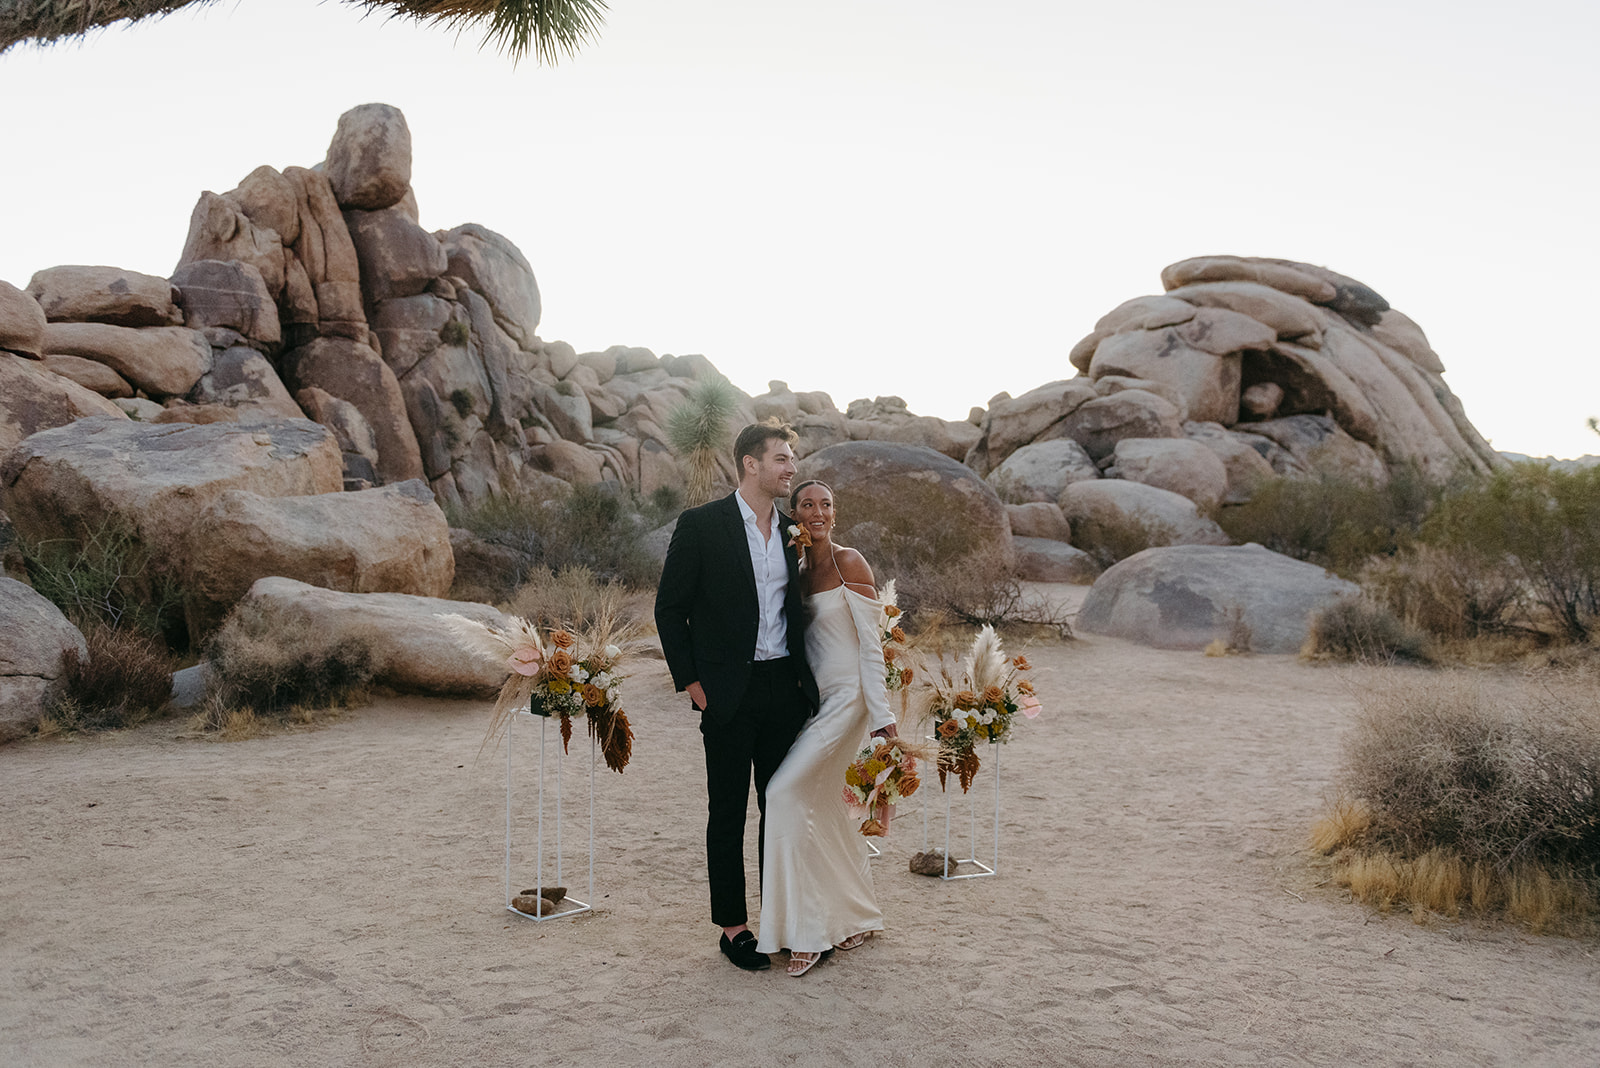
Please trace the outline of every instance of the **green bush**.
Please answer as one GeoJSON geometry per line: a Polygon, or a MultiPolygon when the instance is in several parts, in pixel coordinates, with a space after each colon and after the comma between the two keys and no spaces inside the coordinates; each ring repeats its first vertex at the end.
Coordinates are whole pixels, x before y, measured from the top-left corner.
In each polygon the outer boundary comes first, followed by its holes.
{"type": "Polygon", "coordinates": [[[131,727],[150,718],[167,703],[171,695],[173,660],[163,643],[151,635],[94,622],[83,630],[88,656],[80,658],[76,649],[69,649],[64,657],[62,674],[47,699],[46,715],[47,729],[68,730],[98,730],[131,727]]]}
{"type": "Polygon", "coordinates": [[[1276,478],[1262,486],[1248,503],[1221,509],[1216,520],[1237,543],[1256,542],[1273,551],[1322,566],[1351,579],[1371,555],[1391,555],[1412,542],[1427,514],[1449,488],[1432,482],[1411,466],[1396,466],[1386,484],[1328,477],[1313,479],[1276,478]]]}
{"type": "Polygon", "coordinates": [[[467,528],[485,540],[526,553],[530,567],[541,566],[553,571],[574,567],[589,568],[602,582],[614,580],[634,587],[653,586],[659,577],[660,564],[644,546],[643,536],[666,519],[656,520],[674,508],[670,495],[657,494],[642,507],[628,492],[612,484],[578,485],[561,496],[545,499],[524,495],[498,495],[470,508],[449,508],[447,514],[450,525],[467,528]]]}
{"type": "Polygon", "coordinates": [[[1444,499],[1424,527],[1423,536],[1428,543],[1491,560],[1514,576],[1564,636],[1580,643],[1595,633],[1600,617],[1600,466],[1578,471],[1564,471],[1539,464],[1519,464],[1444,499]]]}
{"type": "Polygon", "coordinates": [[[1385,606],[1363,598],[1347,598],[1313,614],[1304,653],[1309,656],[1351,661],[1403,661],[1426,663],[1433,659],[1425,635],[1397,617],[1385,606]]]}
{"type": "Polygon", "coordinates": [[[85,631],[98,624],[160,636],[175,648],[187,644],[182,613],[182,594],[176,580],[156,567],[147,548],[125,524],[107,521],[81,541],[66,538],[41,540],[18,537],[17,544],[30,582],[34,589],[57,606],[76,626],[85,631]]]}

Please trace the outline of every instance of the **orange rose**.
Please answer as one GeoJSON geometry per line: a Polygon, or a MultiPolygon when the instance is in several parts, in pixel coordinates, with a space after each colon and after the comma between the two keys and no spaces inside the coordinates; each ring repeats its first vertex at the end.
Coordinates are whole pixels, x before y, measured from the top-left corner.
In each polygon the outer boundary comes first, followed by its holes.
{"type": "Polygon", "coordinates": [[[982,704],[989,706],[998,706],[1003,697],[1003,692],[1000,687],[992,685],[986,688],[982,696],[982,704]]]}
{"type": "Polygon", "coordinates": [[[897,606],[890,605],[885,607],[885,614],[888,618],[892,619],[900,615],[900,611],[897,606]]]}
{"type": "Polygon", "coordinates": [[[900,673],[901,686],[906,686],[911,683],[913,676],[913,672],[911,668],[907,667],[902,669],[900,673]]]}
{"type": "Polygon", "coordinates": [[[893,641],[900,643],[904,643],[907,639],[905,632],[901,627],[897,626],[890,631],[890,636],[893,641]]]}
{"type": "Polygon", "coordinates": [[[1030,681],[1023,680],[1018,683],[1018,689],[1020,693],[1031,695],[1035,693],[1034,688],[1030,681]]]}
{"type": "Polygon", "coordinates": [[[1019,655],[1013,661],[1014,665],[1020,670],[1031,670],[1031,666],[1025,656],[1019,655]]]}
{"type": "Polygon", "coordinates": [[[591,683],[585,683],[581,691],[583,700],[586,706],[593,707],[601,707],[605,702],[605,692],[591,683]]]}
{"type": "Polygon", "coordinates": [[[551,671],[557,676],[565,676],[574,664],[571,654],[564,648],[557,648],[549,657],[547,662],[551,671]]]}
{"type": "Polygon", "coordinates": [[[941,737],[948,738],[952,738],[960,733],[961,727],[959,723],[953,719],[942,721],[938,727],[937,732],[941,737]]]}
{"type": "Polygon", "coordinates": [[[883,656],[886,663],[893,663],[898,651],[891,646],[885,646],[883,649],[883,656]]]}
{"type": "Polygon", "coordinates": [[[955,707],[960,710],[970,710],[977,704],[977,697],[970,691],[964,690],[959,692],[955,695],[954,702],[955,707]]]}
{"type": "Polygon", "coordinates": [[[551,633],[551,641],[558,647],[562,649],[568,649],[573,646],[575,639],[569,632],[562,630],[556,630],[551,633]]]}

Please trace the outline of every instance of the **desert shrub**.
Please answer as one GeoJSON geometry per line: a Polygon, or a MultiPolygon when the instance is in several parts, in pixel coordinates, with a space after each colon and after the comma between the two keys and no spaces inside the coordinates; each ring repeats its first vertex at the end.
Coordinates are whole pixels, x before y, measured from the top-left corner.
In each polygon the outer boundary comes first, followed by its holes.
{"type": "Polygon", "coordinates": [[[1398,683],[1368,696],[1346,746],[1340,788],[1371,807],[1368,840],[1410,857],[1438,848],[1506,870],[1519,861],[1533,861],[1567,867],[1587,875],[1600,874],[1600,695],[1558,690],[1534,681],[1521,681],[1507,689],[1458,680],[1432,681],[1426,685],[1398,683]]]}
{"type": "MultiPolygon", "coordinates": [[[[1030,625],[1051,628],[1062,638],[1073,637],[1068,614],[1045,598],[1029,594],[1013,570],[994,554],[981,553],[947,561],[925,562],[900,571],[896,579],[898,604],[917,623],[933,619],[974,625],[1030,625]]],[[[876,573],[880,586],[887,577],[876,573]]]]}
{"type": "Polygon", "coordinates": [[[656,518],[673,507],[672,496],[658,494],[642,507],[625,489],[609,484],[575,486],[560,497],[540,498],[529,495],[496,495],[470,508],[452,507],[446,512],[450,525],[467,528],[488,542],[510,547],[527,555],[530,568],[540,565],[554,571],[572,567],[588,568],[603,581],[617,580],[631,586],[653,586],[659,577],[660,564],[645,547],[643,536],[658,523],[656,518]]]}
{"type": "Polygon", "coordinates": [[[541,626],[588,630],[604,619],[613,621],[625,629],[650,619],[653,613],[653,596],[650,591],[630,588],[615,580],[601,580],[587,567],[574,566],[555,571],[542,567],[532,571],[507,606],[508,611],[541,626]]]}
{"type": "Polygon", "coordinates": [[[1432,482],[1413,467],[1402,464],[1393,469],[1387,483],[1380,485],[1361,480],[1330,477],[1311,479],[1278,478],[1264,484],[1247,503],[1221,509],[1216,520],[1237,543],[1256,542],[1273,551],[1322,566],[1352,579],[1371,555],[1391,555],[1412,541],[1430,509],[1449,488],[1432,482]]]}
{"type": "Polygon", "coordinates": [[[333,633],[307,619],[271,615],[247,604],[237,608],[209,642],[208,655],[213,669],[208,698],[217,710],[247,709],[262,716],[286,717],[296,708],[323,708],[362,700],[375,670],[369,641],[361,634],[333,633]]]}
{"type": "Polygon", "coordinates": [[[1500,562],[1467,545],[1436,546],[1418,542],[1392,557],[1372,557],[1361,571],[1358,582],[1371,598],[1390,607],[1406,624],[1442,638],[1469,639],[1504,633],[1513,626],[1512,620],[1522,596],[1522,586],[1500,562]]]}
{"type": "Polygon", "coordinates": [[[1341,600],[1313,614],[1303,654],[1309,657],[1351,661],[1400,661],[1427,663],[1433,659],[1426,636],[1400,619],[1384,605],[1365,598],[1352,597],[1341,600]]]}
{"type": "Polygon", "coordinates": [[[457,347],[465,347],[470,343],[471,333],[469,324],[458,320],[452,320],[443,324],[439,331],[440,340],[446,345],[457,347]]]}
{"type": "Polygon", "coordinates": [[[129,629],[160,636],[176,648],[186,644],[181,605],[182,591],[173,579],[155,566],[149,552],[127,525],[109,521],[80,539],[33,539],[19,536],[17,542],[31,585],[84,631],[98,624],[117,629],[129,629]]]}
{"type": "Polygon", "coordinates": [[[1166,524],[1134,514],[1128,514],[1111,521],[1103,521],[1086,517],[1076,520],[1073,525],[1073,544],[1087,553],[1103,571],[1115,564],[1150,547],[1170,544],[1174,533],[1166,524]]]}
{"type": "Polygon", "coordinates": [[[164,644],[153,636],[131,629],[118,629],[103,623],[94,623],[83,630],[88,655],[80,658],[76,649],[68,649],[63,659],[63,671],[46,702],[44,730],[97,730],[130,727],[153,717],[171,698],[173,659],[164,644]]]}
{"type": "Polygon", "coordinates": [[[1567,472],[1540,464],[1517,464],[1446,498],[1429,518],[1422,535],[1431,544],[1494,561],[1517,580],[1565,637],[1580,642],[1587,639],[1600,621],[1600,467],[1567,472]]]}

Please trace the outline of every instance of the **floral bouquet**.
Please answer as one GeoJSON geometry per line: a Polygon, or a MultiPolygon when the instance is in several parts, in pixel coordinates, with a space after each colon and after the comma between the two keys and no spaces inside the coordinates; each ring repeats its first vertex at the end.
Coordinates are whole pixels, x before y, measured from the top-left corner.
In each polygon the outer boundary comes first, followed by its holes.
{"type": "Polygon", "coordinates": [[[548,642],[541,639],[537,626],[517,617],[508,617],[508,627],[474,621],[458,614],[440,616],[464,647],[484,659],[504,664],[509,674],[497,700],[487,738],[497,738],[514,710],[526,705],[532,714],[559,718],[564,752],[569,750],[573,717],[584,717],[608,767],[621,773],[630,761],[634,735],[626,713],[620,708],[621,649],[611,641],[611,626],[604,620],[580,637],[563,628],[549,631],[548,642]]]}
{"type": "Polygon", "coordinates": [[[884,587],[880,596],[882,607],[879,626],[885,666],[885,686],[889,693],[904,691],[911,683],[915,673],[910,665],[907,653],[908,636],[903,628],[905,619],[896,603],[895,580],[890,580],[884,587]]]}
{"type": "Polygon", "coordinates": [[[920,784],[917,768],[919,753],[898,739],[885,739],[861,748],[854,762],[846,768],[843,800],[854,818],[863,820],[859,832],[866,836],[886,836],[894,804],[915,793],[920,784]]]}
{"type": "Polygon", "coordinates": [[[942,789],[948,773],[955,773],[965,794],[981,764],[975,749],[979,743],[997,744],[1009,741],[1014,715],[1019,712],[1026,718],[1034,718],[1043,710],[1032,685],[1018,674],[1031,669],[1025,657],[1007,658],[992,627],[986,625],[976,638],[957,675],[944,670],[939,680],[931,682],[932,695],[930,712],[938,744],[937,768],[942,789]]]}

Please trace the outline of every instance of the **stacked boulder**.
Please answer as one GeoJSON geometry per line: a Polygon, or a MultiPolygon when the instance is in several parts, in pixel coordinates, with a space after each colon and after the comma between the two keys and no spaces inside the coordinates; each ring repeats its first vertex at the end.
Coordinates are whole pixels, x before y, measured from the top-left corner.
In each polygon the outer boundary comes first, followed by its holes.
{"type": "Polygon", "coordinates": [[[1210,518],[1221,507],[1245,502],[1272,477],[1333,477],[1383,482],[1393,467],[1406,464],[1439,481],[1462,469],[1483,473],[1504,463],[1475,430],[1442,377],[1444,367],[1419,327],[1366,285],[1324,268],[1285,260],[1210,255],[1173,264],[1161,272],[1165,294],[1132,298],[1106,314],[1068,356],[1080,377],[1046,384],[1015,398],[1003,393],[991,401],[979,439],[965,459],[1011,501],[1057,503],[1071,525],[1131,544],[1165,545],[1227,543],[1210,518]]]}

